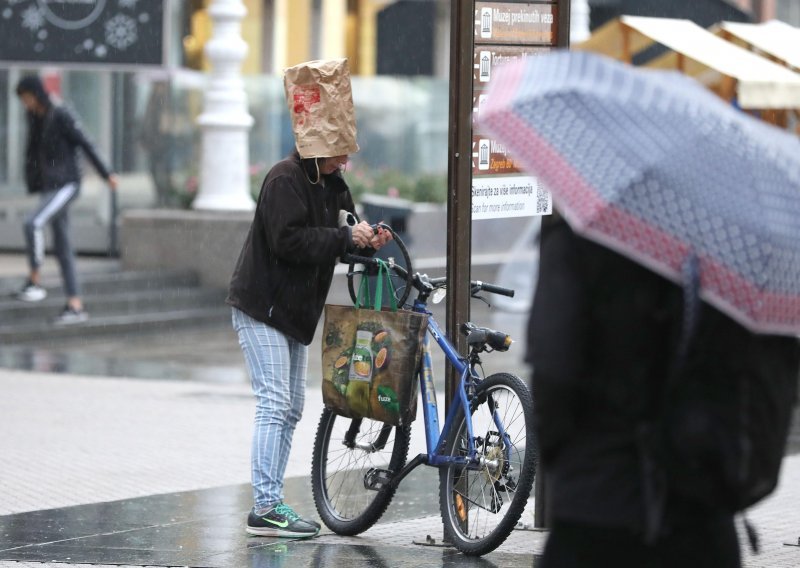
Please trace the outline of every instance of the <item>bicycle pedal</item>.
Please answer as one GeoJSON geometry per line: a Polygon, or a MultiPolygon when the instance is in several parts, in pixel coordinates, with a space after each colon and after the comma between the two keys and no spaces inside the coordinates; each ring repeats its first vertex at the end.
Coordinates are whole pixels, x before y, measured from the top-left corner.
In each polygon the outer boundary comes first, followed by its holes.
{"type": "Polygon", "coordinates": [[[368,490],[379,491],[385,487],[388,486],[392,478],[393,474],[390,470],[387,470],[375,468],[371,468],[364,476],[364,487],[368,490]]]}

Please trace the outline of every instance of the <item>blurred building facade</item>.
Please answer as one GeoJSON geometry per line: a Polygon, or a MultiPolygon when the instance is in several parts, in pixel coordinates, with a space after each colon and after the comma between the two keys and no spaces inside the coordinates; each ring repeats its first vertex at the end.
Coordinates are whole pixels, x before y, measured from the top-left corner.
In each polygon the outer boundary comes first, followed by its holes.
{"type": "MultiPolygon", "coordinates": [[[[250,137],[252,183],[256,192],[267,166],[286,155],[293,145],[280,74],[285,67],[310,59],[347,57],[351,62],[362,152],[355,158],[355,168],[404,172],[407,176],[446,175],[447,120],[449,56],[449,0],[241,0],[248,12],[242,23],[242,35],[249,48],[242,69],[254,124],[250,137]]],[[[202,50],[211,35],[210,0],[155,0],[138,2],[138,6],[163,6],[164,65],[144,65],[19,63],[0,53],[0,134],[5,142],[0,148],[0,249],[21,247],[20,226],[32,202],[24,187],[23,160],[26,129],[24,111],[13,91],[18,80],[27,73],[42,74],[50,90],[69,104],[82,119],[83,127],[123,180],[118,202],[123,207],[182,206],[192,198],[197,186],[200,134],[194,122],[202,110],[207,61],[202,50]]],[[[90,168],[86,168],[82,197],[73,209],[76,244],[84,250],[108,224],[109,204],[105,188],[90,168]]],[[[42,9],[37,0],[19,0],[0,13],[0,30],[19,34],[20,41],[35,41],[47,31],[36,11],[42,9]]],[[[137,2],[119,2],[119,6],[137,6],[137,2]]],[[[52,25],[50,44],[56,39],[52,25]]]]}
{"type": "MultiPolygon", "coordinates": [[[[254,126],[249,137],[254,191],[266,167],[287,153],[293,144],[280,75],[283,68],[310,59],[346,57],[351,61],[361,151],[353,160],[353,183],[374,192],[414,182],[421,175],[445,177],[447,168],[448,93],[451,0],[241,0],[249,13],[242,24],[242,34],[249,47],[243,70],[254,126]],[[387,178],[376,186],[375,172],[387,178]]],[[[0,58],[0,135],[5,143],[0,148],[0,248],[19,247],[22,238],[18,228],[29,204],[22,175],[25,129],[23,110],[13,91],[21,75],[34,72],[42,74],[53,91],[62,95],[81,117],[85,129],[122,178],[121,207],[183,206],[197,187],[199,134],[194,121],[202,109],[206,62],[202,49],[212,33],[208,9],[212,0],[163,0],[164,20],[164,66],[66,65],[22,64],[0,58]]],[[[593,28],[622,13],[690,18],[705,26],[725,18],[739,21],[778,18],[800,26],[800,0],[573,0],[576,24],[593,28]]],[[[75,235],[79,248],[108,222],[108,206],[104,185],[87,170],[80,207],[76,207],[75,235]]],[[[41,3],[36,0],[17,0],[5,6],[0,24],[11,24],[10,12],[30,10],[41,3]]],[[[121,4],[135,6],[138,2],[129,0],[121,4]]],[[[29,17],[22,26],[36,23],[29,17]]],[[[586,28],[573,33],[586,34],[586,28]]]]}
{"type": "MultiPolygon", "coordinates": [[[[211,0],[164,0],[166,59],[164,67],[129,65],[119,72],[111,65],[60,65],[19,64],[0,56],[0,134],[8,142],[0,153],[0,197],[24,194],[21,184],[21,145],[24,135],[23,111],[14,94],[14,86],[21,75],[35,72],[44,75],[51,90],[63,96],[82,118],[86,129],[117,170],[123,172],[146,168],[147,159],[141,146],[141,136],[152,141],[154,132],[140,132],[146,127],[156,132],[170,130],[182,140],[192,128],[191,119],[198,112],[201,101],[190,93],[202,87],[202,72],[209,67],[202,49],[212,33],[208,10],[211,0]],[[151,85],[159,80],[170,83],[169,92],[159,90],[157,101],[150,101],[151,85]]],[[[275,88],[267,85],[285,68],[305,60],[348,57],[354,75],[367,78],[377,75],[427,77],[440,82],[447,80],[449,60],[449,2],[445,0],[241,0],[249,13],[242,23],[242,34],[249,48],[242,70],[256,98],[275,88]]],[[[20,4],[22,27],[34,16],[20,4]]]]}
{"type": "Polygon", "coordinates": [[[779,19],[796,26],[800,26],[800,1],[796,0],[672,0],[668,1],[658,0],[589,0],[591,11],[591,28],[596,29],[608,21],[622,15],[682,18],[691,20],[705,28],[720,21],[738,21],[759,22],[774,19],[779,19]]]}

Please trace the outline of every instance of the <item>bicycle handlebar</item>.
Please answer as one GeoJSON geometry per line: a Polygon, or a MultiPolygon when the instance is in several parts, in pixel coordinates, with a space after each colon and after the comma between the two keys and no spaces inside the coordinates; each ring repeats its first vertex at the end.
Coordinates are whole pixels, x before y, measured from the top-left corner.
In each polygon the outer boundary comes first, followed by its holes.
{"type": "Polygon", "coordinates": [[[479,291],[481,290],[492,293],[509,297],[514,297],[515,291],[512,289],[505,288],[494,284],[481,282],[482,281],[475,281],[471,282],[471,286],[479,291]]]}
{"type": "MultiPolygon", "coordinates": [[[[513,298],[516,292],[512,289],[506,288],[493,284],[480,281],[470,281],[471,296],[483,290],[484,291],[513,298]]],[[[426,278],[424,283],[418,278],[413,279],[414,287],[421,291],[424,284],[431,285],[434,289],[446,286],[447,281],[446,277],[438,277],[436,278],[426,278]]],[[[377,259],[348,253],[343,256],[343,261],[356,264],[373,265],[377,265],[377,259]]],[[[402,266],[392,263],[391,268],[404,278],[408,276],[408,272],[402,266]]]]}

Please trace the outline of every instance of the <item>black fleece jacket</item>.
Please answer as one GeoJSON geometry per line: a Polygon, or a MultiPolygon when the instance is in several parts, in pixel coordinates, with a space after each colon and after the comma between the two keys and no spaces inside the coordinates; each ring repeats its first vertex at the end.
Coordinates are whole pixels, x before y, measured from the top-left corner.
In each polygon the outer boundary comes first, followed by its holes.
{"type": "Polygon", "coordinates": [[[100,158],[95,149],[76,122],[71,113],[64,107],[49,105],[44,117],[28,112],[29,137],[26,151],[25,174],[29,193],[34,193],[55,190],[69,183],[80,181],[80,171],[77,158],[77,148],[82,149],[98,172],[104,179],[108,179],[111,173],[100,158]]]}
{"type": "Polygon", "coordinates": [[[328,294],[336,262],[351,246],[350,228],[338,228],[338,213],[343,209],[354,213],[354,204],[347,186],[339,173],[322,176],[325,184],[314,184],[310,181],[317,178],[317,171],[304,171],[304,164],[296,152],[271,168],[263,183],[254,218],[232,275],[227,303],[252,317],[307,345],[311,343],[328,294]]]}

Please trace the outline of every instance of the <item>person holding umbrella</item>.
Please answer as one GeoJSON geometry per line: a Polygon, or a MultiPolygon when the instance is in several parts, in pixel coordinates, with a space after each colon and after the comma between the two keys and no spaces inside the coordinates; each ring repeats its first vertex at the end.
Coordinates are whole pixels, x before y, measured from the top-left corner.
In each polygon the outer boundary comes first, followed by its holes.
{"type": "Polygon", "coordinates": [[[592,54],[561,52],[510,65],[496,75],[480,123],[552,191],[556,213],[543,223],[538,280],[529,325],[527,357],[532,366],[541,465],[547,482],[547,507],[552,524],[541,565],[547,568],[591,567],[604,557],[617,566],[644,567],[699,566],[737,568],[742,564],[733,514],[760,500],[775,488],[797,390],[800,350],[800,142],[733,109],[691,80],[676,74],[644,72],[592,54]]]}
{"type": "MultiPolygon", "coordinates": [[[[683,311],[682,288],[621,254],[575,234],[561,217],[545,222],[541,236],[540,274],[529,324],[528,360],[532,364],[540,456],[550,491],[550,510],[553,522],[542,566],[564,568],[597,565],[598,558],[612,558],[616,566],[713,566],[723,568],[740,566],[740,554],[732,510],[714,506],[720,480],[709,463],[705,475],[692,480],[705,498],[681,493],[689,487],[670,487],[662,498],[648,495],[642,460],[653,440],[642,436],[641,428],[660,408],[678,347],[683,311]],[[647,516],[662,509],[655,534],[647,535],[647,516]]],[[[757,373],[781,385],[790,398],[796,393],[800,354],[797,339],[785,336],[755,334],[705,302],[697,313],[697,325],[680,381],[696,381],[723,403],[743,373],[757,373]]],[[[730,458],[716,430],[722,423],[707,431],[679,436],[679,444],[699,446],[717,464],[730,458]]],[[[788,432],[788,416],[783,429],[788,432]]]]}

